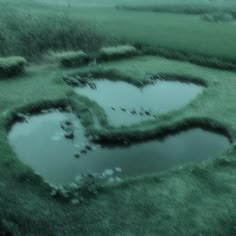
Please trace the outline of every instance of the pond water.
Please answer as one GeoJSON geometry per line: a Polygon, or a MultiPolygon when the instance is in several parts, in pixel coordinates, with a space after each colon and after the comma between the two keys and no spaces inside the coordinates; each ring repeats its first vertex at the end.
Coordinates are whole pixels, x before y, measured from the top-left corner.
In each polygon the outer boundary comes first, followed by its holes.
{"type": "Polygon", "coordinates": [[[193,129],[169,136],[161,140],[151,140],[125,147],[99,147],[93,144],[90,144],[84,134],[84,130],[79,121],[73,114],[56,112],[32,116],[27,122],[21,122],[14,124],[9,133],[9,141],[21,161],[26,164],[32,167],[36,172],[40,174],[48,181],[55,184],[67,184],[73,181],[78,174],[92,172],[100,173],[107,169],[121,168],[123,172],[117,173],[119,177],[129,176],[136,176],[164,170],[179,165],[192,162],[200,162],[207,159],[221,154],[230,144],[228,139],[224,136],[211,132],[200,129],[193,129]],[[72,122],[75,131],[73,139],[65,138],[65,132],[61,127],[64,120],[72,122]],[[89,151],[85,151],[86,144],[89,151]]]}
{"type": "Polygon", "coordinates": [[[184,83],[176,81],[165,81],[161,80],[157,81],[153,84],[147,85],[145,87],[139,88],[126,82],[120,81],[111,81],[107,79],[99,79],[92,82],[96,85],[92,87],[88,85],[84,87],[76,87],[75,90],[79,95],[83,95],[97,102],[105,111],[107,115],[109,123],[114,126],[129,125],[146,120],[158,119],[159,115],[185,106],[200,93],[201,93],[204,87],[191,83],[184,83]]]}

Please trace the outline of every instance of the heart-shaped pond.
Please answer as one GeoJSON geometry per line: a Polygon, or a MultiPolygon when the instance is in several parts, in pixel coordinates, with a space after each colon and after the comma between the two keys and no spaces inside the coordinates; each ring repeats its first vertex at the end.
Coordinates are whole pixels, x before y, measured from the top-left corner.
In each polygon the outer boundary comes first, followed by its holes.
{"type": "Polygon", "coordinates": [[[99,147],[89,142],[84,134],[84,130],[77,118],[72,114],[57,111],[46,114],[35,115],[28,119],[28,122],[19,122],[14,125],[9,133],[9,140],[11,144],[21,161],[30,166],[38,173],[51,183],[60,184],[67,184],[73,181],[76,176],[82,173],[92,172],[93,173],[100,173],[107,169],[123,169],[119,176],[136,176],[164,170],[182,164],[192,162],[200,162],[207,159],[221,154],[230,144],[229,140],[224,136],[211,132],[200,129],[193,129],[181,132],[175,135],[169,136],[161,140],[151,140],[125,147],[99,147]],[[73,126],[73,135],[71,135],[67,128],[73,126]]]}
{"type": "Polygon", "coordinates": [[[204,87],[191,83],[184,83],[176,81],[169,81],[159,80],[153,83],[140,88],[126,82],[120,81],[111,81],[107,79],[98,79],[82,87],[76,87],[75,92],[80,95],[83,95],[95,101],[102,106],[106,113],[110,124],[114,126],[129,125],[143,121],[157,119],[159,115],[185,106],[200,93],[201,93],[204,87]]]}

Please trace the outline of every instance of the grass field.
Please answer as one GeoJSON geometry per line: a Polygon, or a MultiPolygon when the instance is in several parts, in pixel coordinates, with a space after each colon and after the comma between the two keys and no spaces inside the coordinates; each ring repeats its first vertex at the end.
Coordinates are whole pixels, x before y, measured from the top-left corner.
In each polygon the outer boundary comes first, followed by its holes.
{"type": "Polygon", "coordinates": [[[112,36],[120,40],[147,45],[155,49],[158,48],[165,48],[193,55],[192,54],[200,55],[206,58],[208,57],[219,58],[221,61],[236,62],[236,47],[232,39],[236,36],[235,26],[234,22],[228,23],[211,23],[202,21],[199,16],[169,13],[142,12],[117,10],[117,9],[110,7],[71,7],[50,6],[46,7],[30,7],[22,9],[19,5],[18,10],[29,11],[36,16],[60,15],[65,13],[70,15],[73,19],[82,19],[95,24],[98,30],[107,36],[112,36]]]}
{"type": "MultiPolygon", "coordinates": [[[[235,145],[236,133],[235,110],[236,93],[236,73],[198,66],[187,62],[166,59],[159,57],[146,55],[118,61],[104,63],[76,69],[64,69],[52,64],[46,64],[41,58],[40,65],[33,64],[27,68],[24,75],[6,80],[2,77],[0,81],[0,223],[0,234],[17,235],[148,235],[213,235],[232,236],[236,234],[236,150],[235,145]],[[119,135],[130,136],[140,134],[148,137],[151,132],[161,132],[183,126],[190,122],[193,126],[200,124],[214,128],[224,127],[231,139],[232,145],[223,155],[197,165],[189,165],[177,167],[171,170],[149,176],[141,176],[137,178],[129,178],[117,187],[108,186],[101,189],[99,195],[85,204],[77,206],[51,199],[49,186],[28,167],[20,162],[14,152],[9,145],[7,137],[7,127],[11,122],[16,111],[25,111],[39,107],[72,104],[76,108],[89,106],[94,112],[99,120],[109,132],[109,136],[115,139],[119,135]],[[111,130],[102,109],[97,104],[75,94],[72,89],[62,79],[64,75],[78,73],[89,73],[89,71],[111,75],[111,79],[123,79],[135,84],[144,79],[146,73],[170,73],[199,80],[206,85],[204,92],[184,108],[164,115],[157,121],[147,122],[129,127],[111,130]]],[[[70,8],[69,11],[73,17],[95,23],[99,32],[125,41],[146,44],[153,48],[162,47],[183,51],[192,54],[199,54],[208,57],[212,56],[234,61],[236,57],[234,39],[236,32],[234,24],[216,24],[204,23],[194,16],[176,14],[118,11],[113,8],[70,8]]],[[[37,7],[31,6],[23,10],[19,5],[18,11],[29,11],[36,16],[59,15],[65,11],[59,6],[37,7]]],[[[90,133],[94,132],[93,121],[88,113],[82,120],[90,133]]]]}
{"type": "Polygon", "coordinates": [[[217,57],[234,61],[236,59],[235,55],[236,49],[232,40],[235,36],[236,32],[234,23],[228,24],[207,23],[200,20],[198,16],[185,15],[162,13],[158,14],[156,13],[121,11],[102,8],[104,9],[90,9],[79,11],[79,15],[85,19],[92,20],[104,27],[104,31],[110,33],[119,38],[129,41],[137,42],[149,45],[156,48],[161,47],[207,56],[217,57]]]}

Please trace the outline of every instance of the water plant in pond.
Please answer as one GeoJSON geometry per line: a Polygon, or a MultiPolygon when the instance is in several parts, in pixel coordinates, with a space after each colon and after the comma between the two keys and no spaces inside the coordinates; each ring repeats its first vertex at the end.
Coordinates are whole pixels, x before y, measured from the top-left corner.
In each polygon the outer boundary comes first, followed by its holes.
{"type": "Polygon", "coordinates": [[[66,185],[60,186],[49,184],[51,188],[51,196],[58,199],[68,201],[72,203],[74,205],[79,204],[86,201],[92,197],[96,197],[99,192],[100,188],[105,185],[112,184],[113,186],[122,182],[122,179],[116,176],[115,177],[116,172],[122,172],[121,168],[115,168],[115,170],[109,169],[106,170],[102,173],[92,173],[82,174],[78,175],[72,183],[66,185]]]}

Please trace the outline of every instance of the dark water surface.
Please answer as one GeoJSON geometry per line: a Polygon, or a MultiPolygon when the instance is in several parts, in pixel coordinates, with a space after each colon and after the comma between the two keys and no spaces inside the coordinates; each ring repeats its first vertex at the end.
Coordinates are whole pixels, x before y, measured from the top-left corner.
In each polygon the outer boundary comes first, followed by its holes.
{"type": "Polygon", "coordinates": [[[161,114],[184,107],[202,91],[204,87],[190,83],[185,83],[174,81],[158,81],[151,85],[148,85],[142,88],[139,88],[131,84],[121,81],[112,81],[105,79],[94,80],[97,89],[92,89],[90,86],[74,88],[77,94],[86,96],[92,100],[93,100],[103,107],[106,113],[110,124],[117,126],[134,124],[135,123],[146,120],[155,119],[161,114]],[[150,115],[145,115],[145,111],[150,112],[150,115]]]}
{"type": "Polygon", "coordinates": [[[151,140],[126,147],[117,147],[111,148],[105,147],[101,148],[94,145],[92,150],[85,154],[81,154],[79,158],[74,157],[74,153],[80,152],[88,142],[84,134],[84,130],[79,121],[74,115],[68,113],[52,112],[53,113],[44,114],[31,117],[28,123],[16,123],[12,128],[9,134],[9,139],[10,143],[16,152],[20,160],[24,163],[30,166],[38,173],[51,183],[60,184],[66,184],[72,182],[76,176],[82,173],[93,172],[101,173],[106,169],[113,169],[118,167],[123,170],[118,176],[136,176],[148,173],[157,172],[182,164],[192,162],[199,162],[221,154],[230,144],[228,139],[221,135],[199,129],[193,129],[181,132],[175,135],[169,136],[161,140],[151,140]],[[75,140],[70,140],[65,138],[59,123],[64,120],[71,120],[75,129],[75,140]]]}

